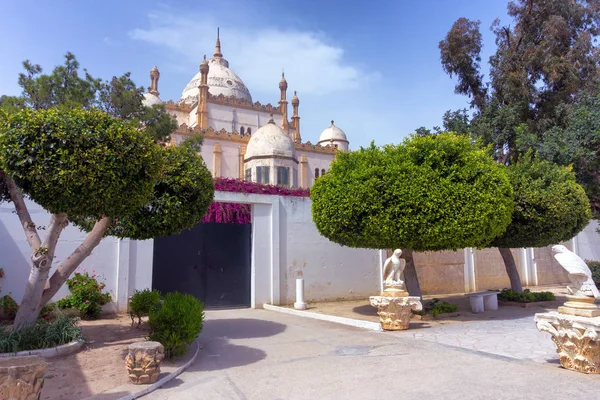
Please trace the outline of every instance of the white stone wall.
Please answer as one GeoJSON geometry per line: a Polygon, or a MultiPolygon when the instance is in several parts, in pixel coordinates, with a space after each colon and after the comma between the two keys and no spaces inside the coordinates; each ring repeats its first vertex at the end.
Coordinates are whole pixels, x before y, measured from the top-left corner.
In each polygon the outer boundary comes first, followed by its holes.
{"type": "Polygon", "coordinates": [[[600,261],[600,235],[597,231],[600,225],[598,220],[592,220],[582,232],[578,234],[575,240],[575,251],[579,256],[585,260],[600,261]]]}
{"type": "MultiPolygon", "coordinates": [[[[113,237],[107,237],[102,240],[89,257],[85,259],[79,269],[85,268],[88,272],[95,271],[104,281],[107,289],[113,297],[113,302],[112,306],[124,311],[127,305],[127,300],[133,290],[151,287],[153,252],[153,240],[141,241],[120,240],[113,237]]],[[[5,276],[0,279],[1,295],[10,294],[19,303],[23,295],[30,269],[30,260],[31,250],[22,229],[18,218],[11,203],[0,203],[0,267],[4,269],[5,276]]],[[[54,262],[50,273],[54,272],[59,264],[67,258],[85,239],[86,234],[70,224],[62,233],[56,249],[54,262]]],[[[39,228],[48,225],[50,215],[38,205],[32,202],[26,202],[34,222],[39,228]]],[[[69,293],[65,284],[54,297],[53,301],[60,299],[69,293]]],[[[43,241],[44,230],[38,230],[43,241]]]]}
{"type": "Polygon", "coordinates": [[[280,289],[282,305],[295,302],[295,278],[304,278],[306,301],[316,301],[346,299],[363,299],[380,291],[380,258],[378,250],[362,249],[343,247],[330,241],[319,234],[312,220],[311,207],[312,202],[307,198],[284,196],[280,198],[281,267],[280,272],[281,285],[280,289]]]}
{"type": "Polygon", "coordinates": [[[314,184],[315,180],[315,169],[318,168],[320,177],[323,169],[328,172],[331,163],[334,158],[334,154],[320,153],[306,152],[298,151],[297,154],[299,161],[303,153],[307,156],[308,166],[308,186],[310,187],[314,184]]]}

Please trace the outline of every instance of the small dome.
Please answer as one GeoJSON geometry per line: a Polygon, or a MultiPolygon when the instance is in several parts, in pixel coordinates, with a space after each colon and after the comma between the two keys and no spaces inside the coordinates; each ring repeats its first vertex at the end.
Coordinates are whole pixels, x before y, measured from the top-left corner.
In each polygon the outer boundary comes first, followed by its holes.
{"type": "Polygon", "coordinates": [[[275,124],[272,118],[269,122],[257,130],[251,137],[248,143],[244,159],[245,161],[255,157],[272,157],[276,156],[296,159],[296,155],[294,143],[291,139],[279,126],[275,124]]]}
{"type": "MultiPolygon", "coordinates": [[[[226,59],[219,57],[213,57],[208,62],[209,71],[208,72],[207,81],[209,88],[209,93],[214,96],[222,94],[226,97],[231,97],[252,102],[252,98],[248,89],[240,78],[229,68],[229,64],[226,59]]],[[[198,100],[200,81],[202,72],[198,71],[186,86],[183,91],[180,100],[186,103],[193,103],[198,100]]]]}
{"type": "Polygon", "coordinates": [[[144,98],[142,101],[143,105],[147,107],[150,107],[157,104],[162,104],[163,102],[157,95],[150,93],[145,93],[144,96],[143,94],[144,98]]]}
{"type": "Polygon", "coordinates": [[[319,139],[319,143],[323,142],[336,141],[343,141],[348,142],[346,135],[340,128],[334,125],[334,121],[332,119],[331,125],[322,132],[319,139]]]}

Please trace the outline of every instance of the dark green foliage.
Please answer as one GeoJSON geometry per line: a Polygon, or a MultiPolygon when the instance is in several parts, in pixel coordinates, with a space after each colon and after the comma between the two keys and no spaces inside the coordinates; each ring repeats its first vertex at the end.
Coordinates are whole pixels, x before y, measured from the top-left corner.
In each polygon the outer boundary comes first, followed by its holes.
{"type": "Polygon", "coordinates": [[[158,309],[161,304],[161,296],[160,292],[156,290],[145,289],[140,291],[136,289],[129,302],[129,311],[133,325],[134,317],[138,317],[138,327],[141,323],[141,318],[149,315],[150,311],[158,309]]]}
{"type": "Polygon", "coordinates": [[[503,166],[496,163],[485,151],[480,149],[465,136],[443,133],[434,136],[412,137],[397,146],[371,147],[357,151],[340,153],[332,163],[330,171],[316,182],[311,189],[313,219],[320,233],[334,242],[350,247],[373,248],[409,248],[418,251],[433,251],[466,247],[483,247],[506,230],[513,209],[512,188],[503,166]]]}
{"type": "Polygon", "coordinates": [[[148,339],[159,342],[164,345],[166,357],[171,358],[185,353],[189,344],[193,342],[201,331],[203,326],[204,311],[204,304],[191,295],[175,292],[166,294],[162,306],[158,309],[150,310],[149,317],[149,323],[151,331],[148,339]]]}
{"type": "Polygon", "coordinates": [[[526,289],[520,293],[507,288],[504,288],[498,295],[498,300],[505,301],[517,302],[522,303],[527,303],[541,301],[552,301],[556,299],[555,295],[551,292],[532,292],[528,289],[526,289]]]}
{"type": "Polygon", "coordinates": [[[53,109],[40,111],[24,110],[0,119],[0,152],[3,164],[2,169],[13,178],[20,188],[36,202],[52,213],[66,212],[71,215],[79,215],[97,218],[104,216],[117,218],[129,214],[145,203],[151,193],[162,163],[160,148],[147,137],[139,132],[130,124],[112,117],[98,110],[87,111],[78,109],[53,109]]]}
{"type": "Polygon", "coordinates": [[[178,128],[178,123],[166,110],[164,104],[157,104],[150,107],[145,107],[139,118],[139,121],[146,134],[157,142],[168,142],[170,139],[170,134],[178,128]]]}
{"type": "Polygon", "coordinates": [[[530,247],[542,247],[571,239],[587,225],[591,217],[589,202],[584,190],[576,181],[575,174],[568,168],[534,158],[529,153],[520,158],[518,162],[508,166],[508,174],[514,191],[515,205],[511,223],[504,234],[493,241],[491,247],[511,248],[530,247]]]}
{"type": "Polygon", "coordinates": [[[444,313],[453,313],[458,312],[459,308],[458,305],[449,303],[450,302],[442,301],[439,299],[435,298],[423,304],[423,310],[412,313],[419,315],[430,315],[434,317],[444,313]]]}
{"type": "Polygon", "coordinates": [[[58,301],[58,307],[62,309],[70,308],[74,308],[78,310],[82,318],[87,319],[94,319],[99,316],[103,305],[108,303],[112,300],[110,294],[102,292],[105,287],[105,283],[99,283],[96,278],[96,275],[90,275],[86,272],[75,272],[72,278],[67,279],[67,285],[71,294],[58,301]]]}
{"type": "Polygon", "coordinates": [[[43,319],[39,320],[36,324],[20,329],[13,330],[9,327],[0,325],[0,353],[12,353],[22,351],[50,348],[69,343],[75,340],[81,340],[82,336],[81,329],[78,325],[78,319],[64,315],[60,315],[53,321],[49,322],[43,319]]]}
{"type": "Polygon", "coordinates": [[[3,311],[5,316],[6,316],[11,319],[14,319],[18,310],[18,305],[14,299],[9,295],[5,295],[1,297],[0,298],[0,307],[3,311]]]}
{"type": "Polygon", "coordinates": [[[565,127],[555,127],[548,132],[543,142],[538,142],[533,144],[542,157],[562,165],[572,164],[577,177],[577,181],[583,186],[589,198],[595,218],[600,218],[600,95],[593,96],[588,94],[584,94],[570,107],[563,107],[567,122],[565,127]]]}
{"type": "Polygon", "coordinates": [[[201,221],[214,197],[214,187],[211,173],[206,167],[202,158],[192,149],[188,147],[167,147],[162,150],[165,163],[159,178],[155,184],[153,194],[145,205],[123,218],[117,220],[113,228],[109,229],[108,234],[140,240],[149,239],[159,236],[167,236],[178,233],[185,229],[189,229],[201,221]]]}
{"type": "Polygon", "coordinates": [[[592,277],[596,285],[596,286],[600,287],[600,262],[598,261],[594,261],[586,260],[586,262],[592,273],[592,277]]]}
{"type": "Polygon", "coordinates": [[[193,148],[192,149],[197,152],[200,152],[202,147],[204,138],[202,134],[195,134],[193,135],[188,137],[184,139],[180,145],[180,146],[193,148]]]}

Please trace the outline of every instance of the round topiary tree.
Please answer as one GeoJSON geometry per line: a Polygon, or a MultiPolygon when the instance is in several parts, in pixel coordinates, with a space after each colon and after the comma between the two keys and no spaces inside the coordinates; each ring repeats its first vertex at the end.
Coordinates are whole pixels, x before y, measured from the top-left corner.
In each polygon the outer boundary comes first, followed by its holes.
{"type": "Polygon", "coordinates": [[[412,255],[413,251],[435,251],[456,249],[466,247],[484,247],[505,230],[509,223],[513,207],[512,188],[503,166],[495,162],[486,151],[473,144],[468,137],[444,133],[434,136],[412,136],[398,146],[388,145],[378,149],[374,144],[358,151],[338,153],[327,174],[317,180],[311,189],[313,219],[319,232],[332,241],[345,246],[364,248],[383,249],[401,248],[406,262],[404,273],[408,291],[413,295],[421,295],[412,255]]]}
{"type": "Polygon", "coordinates": [[[210,175],[201,158],[191,149],[165,149],[156,144],[139,126],[110,116],[102,111],[61,108],[35,111],[27,109],[9,115],[0,111],[0,166],[11,200],[14,204],[32,251],[32,266],[28,284],[15,321],[15,325],[27,325],[35,322],[42,306],[54,296],[67,279],[98,244],[107,233],[117,233],[121,236],[137,239],[176,233],[199,222],[210,204],[214,191],[210,175]],[[54,253],[60,234],[70,221],[77,222],[89,232],[82,244],[56,268],[48,280],[54,253]],[[52,214],[43,239],[41,239],[24,200],[25,194],[52,214]]]}
{"type": "Polygon", "coordinates": [[[521,281],[510,248],[537,247],[542,247],[568,240],[572,238],[586,226],[591,218],[590,204],[583,187],[576,182],[576,177],[571,168],[561,166],[538,159],[528,153],[520,158],[518,162],[511,165],[506,169],[514,191],[514,199],[515,205],[511,222],[504,234],[497,238],[491,243],[491,247],[498,247],[504,261],[511,285],[512,291],[523,292],[521,281]]]}

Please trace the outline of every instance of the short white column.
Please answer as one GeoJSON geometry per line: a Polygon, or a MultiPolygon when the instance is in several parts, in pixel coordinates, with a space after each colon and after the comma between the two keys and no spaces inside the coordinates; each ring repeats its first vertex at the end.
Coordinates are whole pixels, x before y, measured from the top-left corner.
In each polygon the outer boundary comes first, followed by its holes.
{"type": "Polygon", "coordinates": [[[470,296],[470,299],[469,297],[471,308],[473,313],[479,313],[484,311],[484,303],[483,296],[470,296]]]}
{"type": "Polygon", "coordinates": [[[487,310],[498,310],[498,301],[497,296],[498,295],[494,294],[492,295],[488,295],[484,296],[484,309],[487,310]]]}
{"type": "Polygon", "coordinates": [[[304,280],[301,278],[297,278],[296,281],[296,301],[294,304],[294,308],[303,310],[307,309],[307,305],[305,301],[304,300],[304,280]]]}

